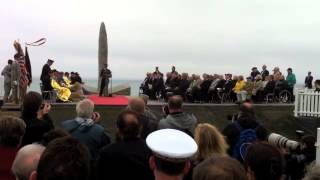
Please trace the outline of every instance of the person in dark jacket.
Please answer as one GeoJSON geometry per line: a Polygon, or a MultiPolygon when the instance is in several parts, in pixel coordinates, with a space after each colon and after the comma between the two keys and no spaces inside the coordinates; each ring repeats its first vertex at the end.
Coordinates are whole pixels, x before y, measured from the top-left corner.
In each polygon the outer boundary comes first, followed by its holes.
{"type": "Polygon", "coordinates": [[[129,101],[127,109],[135,112],[138,116],[138,120],[141,126],[140,136],[143,140],[144,139],[152,132],[156,130],[157,130],[157,126],[158,124],[154,118],[149,116],[145,113],[146,109],[146,105],[144,101],[141,97],[134,97],[129,100],[129,101]]]}
{"type": "Polygon", "coordinates": [[[86,145],[89,150],[91,156],[91,160],[96,160],[98,156],[99,150],[106,145],[110,144],[110,138],[105,134],[104,127],[98,124],[100,117],[99,113],[94,113],[94,105],[92,101],[88,99],[86,99],[79,102],[76,107],[77,116],[75,119],[64,121],[61,126],[68,132],[70,133],[72,137],[78,140],[83,144],[86,145]]]}
{"type": "Polygon", "coordinates": [[[50,66],[54,63],[54,61],[50,59],[48,59],[47,63],[43,66],[40,78],[41,82],[42,80],[43,90],[46,91],[51,91],[53,89],[51,85],[51,83],[50,74],[51,70],[50,66]]]}
{"type": "Polygon", "coordinates": [[[258,122],[253,109],[252,104],[248,102],[244,102],[240,107],[240,111],[239,112],[235,117],[232,123],[226,126],[222,132],[223,135],[226,136],[226,139],[229,146],[228,153],[230,156],[233,155],[235,144],[239,141],[240,135],[240,129],[236,124],[237,122],[242,129],[242,130],[249,129],[255,129],[256,131],[257,140],[265,140],[267,137],[267,130],[260,124],[258,122]]]}
{"type": "Polygon", "coordinates": [[[263,64],[261,73],[263,82],[268,75],[269,77],[269,70],[268,72],[267,67],[268,66],[264,65],[263,64]]]}
{"type": "Polygon", "coordinates": [[[310,71],[309,70],[308,74],[305,79],[305,87],[309,89],[312,89],[313,76],[312,76],[310,71]]]}
{"type": "Polygon", "coordinates": [[[54,126],[50,117],[48,113],[50,112],[51,108],[52,107],[48,104],[43,104],[43,100],[41,95],[37,92],[29,91],[31,92],[28,92],[23,101],[22,109],[22,113],[21,117],[24,121],[26,125],[26,132],[22,140],[22,144],[23,146],[29,144],[31,144],[35,142],[40,142],[44,134],[48,132],[53,129],[54,129],[54,126]]]}
{"type": "Polygon", "coordinates": [[[104,180],[105,179],[118,180],[137,179],[146,180],[150,180],[154,179],[153,174],[150,168],[148,163],[151,152],[147,146],[145,141],[139,137],[140,126],[137,115],[135,112],[128,110],[121,112],[116,122],[117,128],[117,135],[116,142],[107,146],[103,148],[100,154],[97,164],[97,173],[98,179],[104,180]]]}

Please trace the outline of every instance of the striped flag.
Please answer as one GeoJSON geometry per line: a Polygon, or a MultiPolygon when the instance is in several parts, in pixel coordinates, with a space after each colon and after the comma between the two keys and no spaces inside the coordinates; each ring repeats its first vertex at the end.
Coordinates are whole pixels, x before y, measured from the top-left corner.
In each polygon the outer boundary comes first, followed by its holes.
{"type": "Polygon", "coordinates": [[[19,63],[20,67],[20,75],[19,86],[25,87],[26,86],[30,83],[29,82],[28,74],[25,62],[25,58],[23,54],[20,54],[15,56],[15,60],[19,63]]]}
{"type": "Polygon", "coordinates": [[[28,83],[29,87],[32,81],[32,73],[31,64],[28,52],[28,48],[26,46],[25,48],[25,65],[27,73],[28,80],[30,81],[28,83]]]}

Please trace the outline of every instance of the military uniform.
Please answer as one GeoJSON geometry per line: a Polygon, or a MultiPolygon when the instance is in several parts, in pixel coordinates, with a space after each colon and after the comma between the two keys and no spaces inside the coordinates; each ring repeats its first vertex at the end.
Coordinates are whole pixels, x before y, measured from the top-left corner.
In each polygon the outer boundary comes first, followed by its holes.
{"type": "Polygon", "coordinates": [[[12,93],[12,99],[15,104],[18,104],[19,102],[18,96],[18,92],[20,77],[20,66],[18,62],[17,61],[13,61],[12,65],[11,66],[11,81],[10,85],[11,83],[12,93]]]}
{"type": "Polygon", "coordinates": [[[10,94],[11,88],[11,66],[9,63],[8,66],[7,64],[3,70],[2,69],[1,75],[5,76],[4,77],[4,95],[3,99],[4,103],[8,102],[8,98],[10,94]]]}

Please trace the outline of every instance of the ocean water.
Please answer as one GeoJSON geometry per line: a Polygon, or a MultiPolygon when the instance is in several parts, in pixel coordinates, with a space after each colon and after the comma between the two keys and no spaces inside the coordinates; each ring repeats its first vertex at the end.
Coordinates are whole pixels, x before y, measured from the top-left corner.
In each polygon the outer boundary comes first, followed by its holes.
{"type": "MultiPolygon", "coordinates": [[[[143,80],[112,80],[112,85],[115,86],[123,84],[128,84],[131,88],[131,96],[138,96],[139,92],[139,87],[143,80]]],[[[40,82],[39,78],[35,78],[37,77],[33,78],[33,82],[32,83],[28,89],[28,91],[35,91],[40,92],[40,82]]],[[[95,88],[95,86],[96,88],[98,83],[96,79],[83,79],[83,81],[87,86],[95,88]]],[[[3,77],[1,77],[0,80],[0,96],[3,96],[4,92],[3,83],[3,77]]]]}

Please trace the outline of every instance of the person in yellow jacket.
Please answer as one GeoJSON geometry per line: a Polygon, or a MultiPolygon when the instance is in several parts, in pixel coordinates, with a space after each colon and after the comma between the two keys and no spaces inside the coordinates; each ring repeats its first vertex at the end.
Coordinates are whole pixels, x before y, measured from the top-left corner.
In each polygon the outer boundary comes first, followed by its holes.
{"type": "Polygon", "coordinates": [[[242,89],[245,87],[246,83],[244,80],[243,76],[240,76],[239,75],[238,80],[234,88],[233,89],[234,92],[237,96],[237,101],[240,102],[244,101],[246,100],[247,92],[244,90],[242,89]]]}
{"type": "Polygon", "coordinates": [[[65,102],[69,101],[69,100],[71,93],[70,89],[67,88],[62,86],[57,82],[55,74],[53,72],[53,75],[51,79],[51,84],[52,88],[56,91],[57,95],[57,98],[63,102],[65,102]]]}

